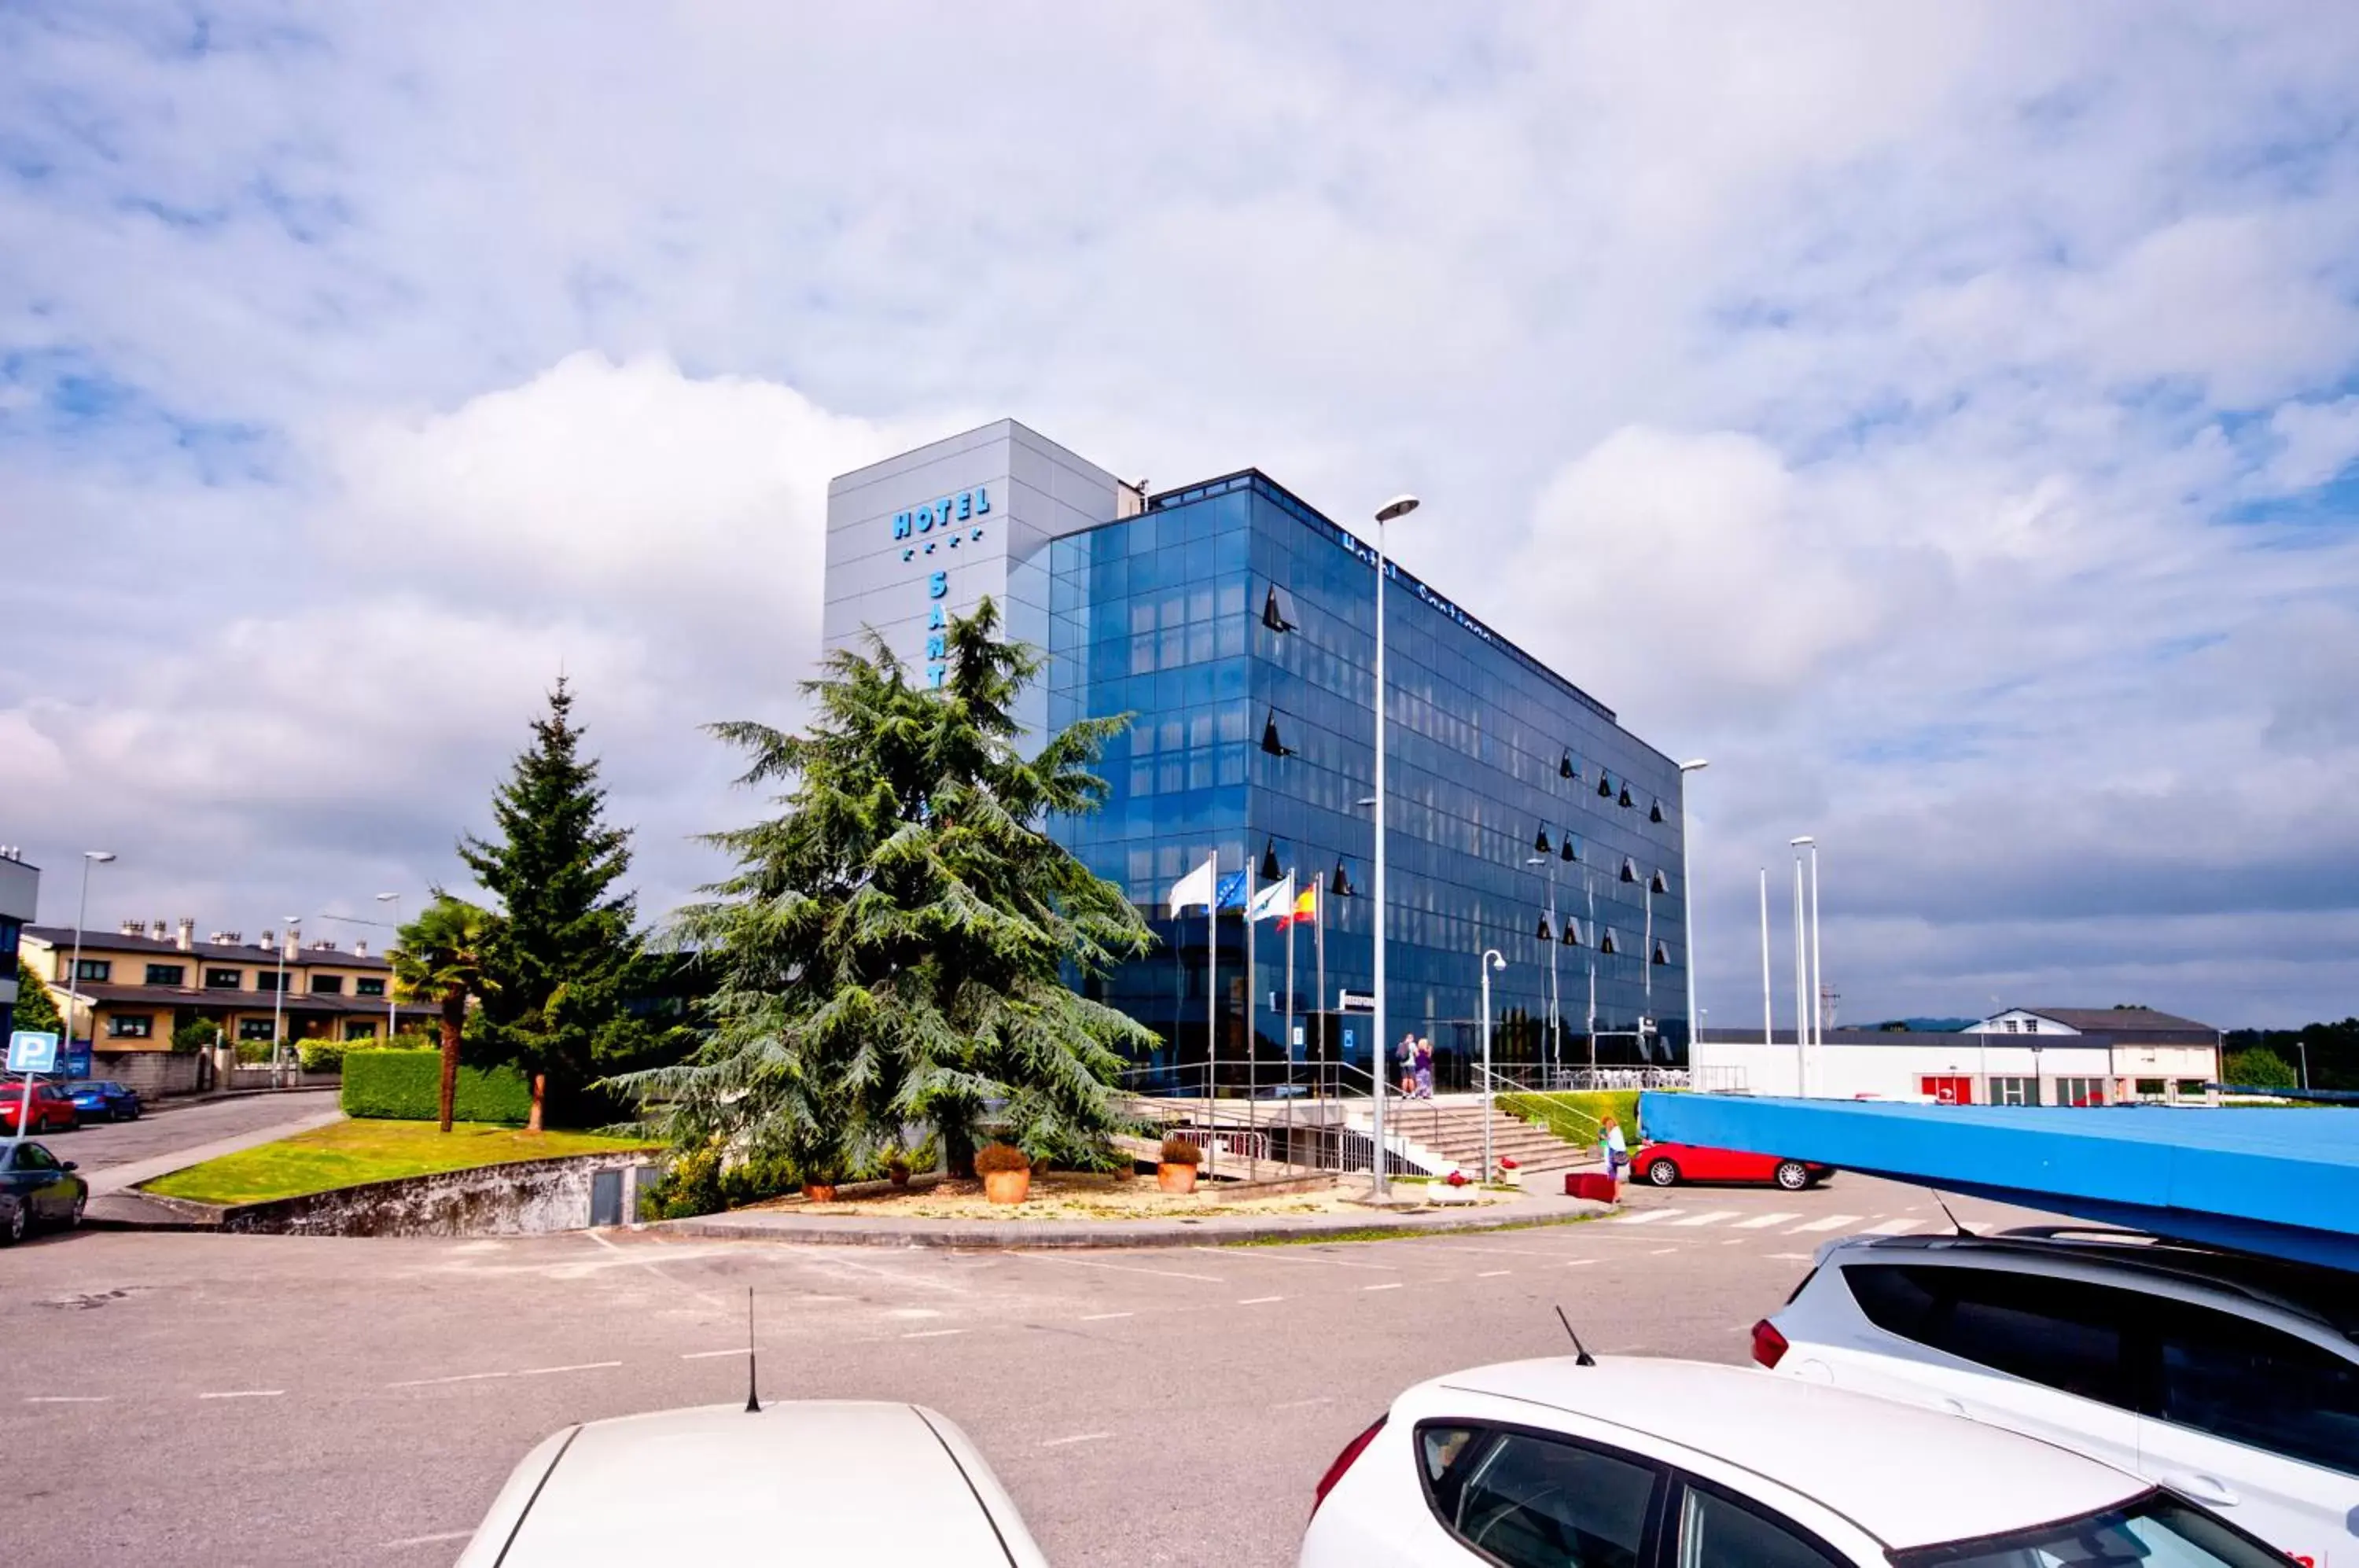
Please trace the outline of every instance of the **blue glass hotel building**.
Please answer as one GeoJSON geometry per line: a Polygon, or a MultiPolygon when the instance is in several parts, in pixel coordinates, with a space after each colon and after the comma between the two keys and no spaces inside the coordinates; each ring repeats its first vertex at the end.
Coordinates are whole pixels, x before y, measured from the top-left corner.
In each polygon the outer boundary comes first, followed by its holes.
{"type": "MultiPolygon", "coordinates": [[[[990,594],[1006,611],[1011,635],[1048,651],[1048,673],[1022,715],[1036,730],[1090,715],[1133,713],[1131,731],[1103,758],[1111,796],[1102,814],[1053,824],[1060,839],[1142,908],[1165,946],[1110,977],[1103,996],[1163,1036],[1169,1062],[1201,1062],[1208,1028],[1203,913],[1174,918],[1160,900],[1210,854],[1222,870],[1318,883],[1324,899],[1326,997],[1315,991],[1312,931],[1297,927],[1292,1007],[1302,1039],[1288,1040],[1287,936],[1262,922],[1249,983],[1242,914],[1221,918],[1215,966],[1220,1060],[1242,1060],[1250,1030],[1262,1062],[1324,1051],[1366,1066],[1368,1018],[1338,1011],[1339,994],[1373,985],[1371,898],[1375,571],[1373,548],[1256,470],[1148,495],[1013,421],[1001,421],[835,478],[830,495],[823,637],[832,648],[874,629],[924,679],[939,679],[941,626],[990,594]]],[[[1495,1055],[1504,1062],[1683,1060],[1687,1037],[1680,771],[1674,762],[1621,727],[1609,708],[1526,653],[1437,589],[1387,562],[1388,1029],[1431,1037],[1451,1082],[1479,1042],[1479,954],[1495,948],[1507,962],[1491,983],[1495,1055]]]]}

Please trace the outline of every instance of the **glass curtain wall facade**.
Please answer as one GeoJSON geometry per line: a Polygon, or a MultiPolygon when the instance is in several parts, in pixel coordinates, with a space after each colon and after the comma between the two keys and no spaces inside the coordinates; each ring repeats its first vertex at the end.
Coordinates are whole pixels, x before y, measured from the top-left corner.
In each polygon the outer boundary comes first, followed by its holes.
{"type": "MultiPolygon", "coordinates": [[[[1374,550],[1264,476],[1251,471],[1150,497],[1143,514],[1050,543],[1049,721],[1129,713],[1135,724],[1103,758],[1111,795],[1102,814],[1056,822],[1058,836],[1147,912],[1163,947],[1112,975],[1103,996],[1163,1036],[1162,1065],[1201,1064],[1206,1054],[1205,915],[1173,917],[1164,902],[1177,879],[1212,855],[1223,876],[1251,867],[1258,887],[1275,872],[1322,889],[1327,996],[1315,992],[1314,929],[1297,926],[1291,1009],[1304,1040],[1286,1038],[1288,935],[1261,921],[1249,980],[1242,913],[1218,920],[1219,1060],[1242,1074],[1249,1025],[1261,1062],[1323,1054],[1367,1067],[1369,1017],[1336,1015],[1337,994],[1372,988],[1373,719],[1374,550]]],[[[1387,574],[1389,1031],[1430,1037],[1446,1083],[1463,1083],[1479,1042],[1479,955],[1495,948],[1508,966],[1493,976],[1494,1054],[1507,1062],[1619,1063],[1684,1059],[1687,1035],[1679,769],[1619,726],[1611,712],[1396,565],[1387,574]]]]}

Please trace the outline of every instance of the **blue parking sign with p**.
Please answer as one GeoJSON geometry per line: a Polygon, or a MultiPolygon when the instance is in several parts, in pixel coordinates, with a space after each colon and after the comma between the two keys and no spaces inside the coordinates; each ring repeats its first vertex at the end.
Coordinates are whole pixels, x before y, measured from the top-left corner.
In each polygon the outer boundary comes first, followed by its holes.
{"type": "Polygon", "coordinates": [[[11,1032],[6,1069],[10,1073],[38,1073],[52,1072],[56,1065],[60,1037],[55,1031],[20,1030],[11,1032]]]}

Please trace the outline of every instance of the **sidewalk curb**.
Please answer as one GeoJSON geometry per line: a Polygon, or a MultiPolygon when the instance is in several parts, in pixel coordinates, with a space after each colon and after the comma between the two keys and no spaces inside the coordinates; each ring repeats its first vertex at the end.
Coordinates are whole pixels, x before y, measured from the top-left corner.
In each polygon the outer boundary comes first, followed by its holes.
{"type": "Polygon", "coordinates": [[[1618,1212],[1613,1207],[1575,1199],[1539,1212],[1451,1214],[1424,1211],[1413,1214],[1320,1215],[1293,1219],[1235,1219],[1038,1222],[1009,1221],[869,1221],[784,1214],[764,1219],[746,1213],[651,1222],[644,1229],[706,1238],[809,1245],[981,1250],[1110,1249],[1348,1239],[1384,1239],[1431,1234],[1473,1234],[1587,1222],[1618,1212]]]}

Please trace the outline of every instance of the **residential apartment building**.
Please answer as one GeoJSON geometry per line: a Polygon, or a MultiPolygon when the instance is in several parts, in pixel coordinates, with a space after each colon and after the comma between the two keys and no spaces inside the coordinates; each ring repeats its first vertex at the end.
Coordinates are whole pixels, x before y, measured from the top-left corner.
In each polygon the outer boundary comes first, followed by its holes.
{"type": "Polygon", "coordinates": [[[75,1040],[88,1040],[97,1054],[168,1051],[176,1029],[200,1018],[213,1022],[233,1041],[266,1042],[276,1038],[359,1041],[381,1039],[393,1024],[423,1024],[431,1009],[395,1004],[390,964],[358,942],[348,950],[329,940],[300,944],[294,932],[264,931],[259,942],[249,942],[237,931],[214,931],[200,942],[190,919],[168,931],[165,922],[125,921],[114,932],[84,930],[81,934],[79,969],[75,969],[75,931],[70,927],[26,926],[20,938],[23,953],[46,982],[75,1040]]]}

